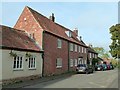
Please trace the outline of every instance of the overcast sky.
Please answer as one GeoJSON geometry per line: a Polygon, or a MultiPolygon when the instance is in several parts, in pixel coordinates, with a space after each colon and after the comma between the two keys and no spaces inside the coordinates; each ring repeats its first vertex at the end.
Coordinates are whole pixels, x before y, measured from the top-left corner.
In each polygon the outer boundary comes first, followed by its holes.
{"type": "Polygon", "coordinates": [[[109,46],[111,42],[110,38],[109,29],[111,26],[117,23],[118,23],[118,3],[116,2],[73,2],[75,3],[71,2],[64,3],[66,2],[57,3],[59,2],[54,3],[50,2],[46,2],[44,3],[40,2],[34,3],[36,2],[15,2],[17,3],[10,2],[12,3],[5,2],[7,3],[2,3],[2,18],[0,18],[0,22],[2,19],[2,24],[8,26],[13,27],[23,10],[25,6],[29,6],[30,7],[47,17],[49,17],[53,12],[55,15],[55,22],[56,22],[72,30],[75,28],[78,28],[79,32],[79,36],[82,36],[82,38],[86,44],[94,44],[92,45],[96,47],[96,46],[103,47],[107,50],[109,50],[109,46]]]}

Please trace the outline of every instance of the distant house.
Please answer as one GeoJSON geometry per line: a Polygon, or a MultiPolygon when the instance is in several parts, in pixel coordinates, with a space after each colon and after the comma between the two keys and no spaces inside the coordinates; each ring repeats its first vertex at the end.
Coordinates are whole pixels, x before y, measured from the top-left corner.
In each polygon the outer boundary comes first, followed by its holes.
{"type": "Polygon", "coordinates": [[[43,65],[42,55],[43,51],[40,48],[35,42],[35,41],[28,36],[28,34],[23,31],[15,29],[5,26],[0,26],[0,51],[2,54],[1,56],[2,60],[0,59],[0,63],[2,67],[2,69],[0,67],[0,69],[2,73],[0,73],[0,81],[1,83],[12,82],[15,80],[22,80],[27,78],[40,77],[42,76],[42,63],[43,65]]]}
{"type": "Polygon", "coordinates": [[[37,43],[44,51],[43,68],[43,74],[46,75],[50,75],[64,73],[68,71],[72,71],[76,69],[77,64],[82,63],[87,63],[87,47],[85,44],[78,35],[78,31],[77,29],[73,30],[73,31],[55,22],[55,18],[54,14],[48,18],[42,15],[36,11],[32,9],[31,8],[26,6],[23,11],[14,27],[14,28],[19,29],[28,33],[37,43]]]}
{"type": "Polygon", "coordinates": [[[92,48],[90,45],[88,48],[88,64],[92,65],[92,62],[93,58],[98,58],[98,53],[93,49],[92,48]]]}
{"type": "Polygon", "coordinates": [[[112,63],[111,62],[111,59],[109,58],[103,58],[103,63],[108,64],[112,63]]]}

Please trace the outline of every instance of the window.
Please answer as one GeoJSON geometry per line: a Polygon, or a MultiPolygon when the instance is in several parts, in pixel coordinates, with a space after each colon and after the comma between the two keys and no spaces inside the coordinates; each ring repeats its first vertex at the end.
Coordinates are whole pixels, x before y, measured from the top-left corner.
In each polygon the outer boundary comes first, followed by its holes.
{"type": "Polygon", "coordinates": [[[62,59],[61,58],[57,58],[56,63],[56,68],[62,68],[62,59]]]}
{"type": "Polygon", "coordinates": [[[77,45],[75,45],[75,52],[77,52],[77,45]]]}
{"type": "Polygon", "coordinates": [[[80,45],[79,47],[79,53],[80,51],[80,45]]]}
{"type": "Polygon", "coordinates": [[[72,37],[71,31],[65,31],[65,32],[68,37],[72,37]]]}
{"type": "Polygon", "coordinates": [[[84,50],[85,54],[87,52],[86,49],[86,48],[84,48],[85,52],[84,50]]]}
{"type": "Polygon", "coordinates": [[[89,52],[90,58],[92,58],[91,52],[90,54],[89,52]]]}
{"type": "Polygon", "coordinates": [[[73,43],[70,43],[70,51],[73,51],[73,43]]]}
{"type": "Polygon", "coordinates": [[[73,59],[70,59],[70,67],[73,67],[73,59]]]}
{"type": "Polygon", "coordinates": [[[32,56],[30,57],[29,58],[29,69],[35,69],[36,67],[36,58],[32,56]]]}
{"type": "Polygon", "coordinates": [[[58,40],[58,48],[61,48],[62,46],[62,42],[59,38],[58,40]]]}
{"type": "Polygon", "coordinates": [[[75,59],[75,66],[77,66],[77,59],[75,59]]]}
{"type": "Polygon", "coordinates": [[[95,58],[97,58],[97,54],[95,54],[95,58]]]}
{"type": "Polygon", "coordinates": [[[82,47],[82,53],[84,53],[84,47],[82,47]]]}
{"type": "Polygon", "coordinates": [[[23,60],[22,56],[17,56],[15,57],[14,58],[13,68],[16,69],[22,69],[23,67],[22,63],[23,65],[23,60]]]}

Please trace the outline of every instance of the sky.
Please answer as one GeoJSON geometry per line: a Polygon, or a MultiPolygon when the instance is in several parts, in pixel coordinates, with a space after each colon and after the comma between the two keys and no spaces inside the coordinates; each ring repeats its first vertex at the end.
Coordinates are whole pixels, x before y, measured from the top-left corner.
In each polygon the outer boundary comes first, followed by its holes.
{"type": "Polygon", "coordinates": [[[105,48],[105,50],[109,51],[109,46],[111,42],[110,38],[111,36],[109,32],[109,28],[113,25],[117,24],[118,22],[118,2],[3,2],[0,10],[2,13],[0,17],[0,21],[2,21],[2,25],[13,27],[18,19],[23,10],[25,6],[28,6],[37,11],[43,15],[47,17],[49,17],[53,12],[55,15],[55,22],[60,24],[72,30],[74,30],[74,28],[78,28],[79,34],[80,37],[81,35],[83,40],[88,46],[88,44],[92,44],[95,47],[101,47],[105,48]]]}

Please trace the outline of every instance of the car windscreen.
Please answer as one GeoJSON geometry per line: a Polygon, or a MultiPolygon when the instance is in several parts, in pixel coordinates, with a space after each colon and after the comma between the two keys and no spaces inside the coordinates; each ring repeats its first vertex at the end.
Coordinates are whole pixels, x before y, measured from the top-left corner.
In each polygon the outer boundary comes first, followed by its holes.
{"type": "Polygon", "coordinates": [[[86,65],[84,64],[80,64],[76,67],[86,67],[86,65]]]}

